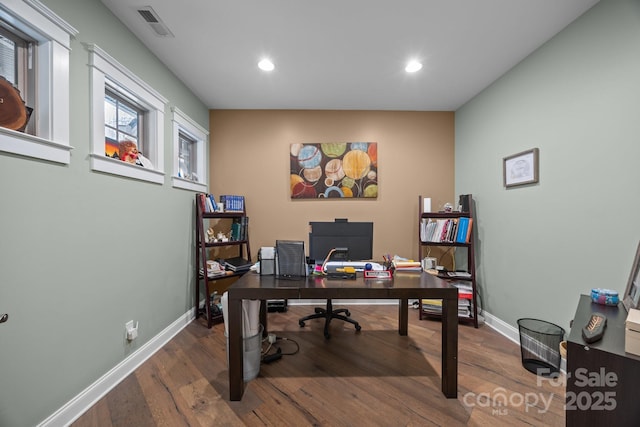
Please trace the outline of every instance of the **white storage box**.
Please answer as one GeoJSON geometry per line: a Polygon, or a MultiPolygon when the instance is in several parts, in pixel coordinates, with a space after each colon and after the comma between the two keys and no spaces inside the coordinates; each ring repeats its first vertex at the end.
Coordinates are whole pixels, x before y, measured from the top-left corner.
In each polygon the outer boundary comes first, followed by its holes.
{"type": "Polygon", "coordinates": [[[632,354],[636,355],[640,355],[640,310],[630,309],[625,323],[625,351],[632,354]]]}

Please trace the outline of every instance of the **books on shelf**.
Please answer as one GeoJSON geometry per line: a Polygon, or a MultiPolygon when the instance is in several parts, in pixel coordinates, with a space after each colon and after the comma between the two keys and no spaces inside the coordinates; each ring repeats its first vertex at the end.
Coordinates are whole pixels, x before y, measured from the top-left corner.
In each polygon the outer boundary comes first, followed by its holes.
{"type": "Polygon", "coordinates": [[[198,196],[199,203],[199,207],[202,212],[209,213],[217,212],[218,208],[217,204],[215,201],[215,196],[212,194],[199,193],[198,196]]]}
{"type": "Polygon", "coordinates": [[[220,203],[216,203],[214,194],[198,193],[199,204],[199,208],[206,213],[223,212],[221,211],[230,212],[245,212],[245,205],[244,196],[234,195],[221,195],[219,199],[220,203]]]}
{"type": "Polygon", "coordinates": [[[438,315],[442,315],[442,299],[422,299],[422,310],[424,313],[438,315]]]}
{"type": "Polygon", "coordinates": [[[458,298],[461,299],[471,300],[473,296],[473,290],[472,285],[468,282],[452,282],[451,284],[457,288],[458,288],[458,298]]]}
{"type": "Polygon", "coordinates": [[[248,260],[242,257],[235,257],[231,258],[225,259],[225,269],[235,272],[249,270],[253,264],[248,260]]]}
{"type": "Polygon", "coordinates": [[[470,243],[472,225],[473,219],[468,217],[461,217],[459,218],[451,218],[447,219],[439,218],[425,218],[421,219],[420,238],[422,242],[429,242],[440,243],[445,242],[470,243]]]}
{"type": "Polygon", "coordinates": [[[466,217],[460,217],[459,220],[459,225],[458,230],[455,241],[459,243],[468,243],[470,242],[473,219],[466,217]]]}
{"type": "Polygon", "coordinates": [[[244,203],[244,196],[234,195],[220,195],[220,202],[224,207],[225,212],[244,212],[245,208],[244,203]]]}
{"type": "Polygon", "coordinates": [[[248,222],[249,218],[245,216],[238,218],[234,218],[234,219],[231,225],[230,240],[233,241],[240,241],[247,240],[248,234],[247,230],[248,228],[248,222]]]}
{"type": "Polygon", "coordinates": [[[460,317],[464,317],[468,318],[471,317],[471,301],[467,299],[459,299],[458,306],[458,316],[460,317]]]}
{"type": "MultiPolygon", "coordinates": [[[[458,317],[471,318],[472,316],[472,310],[473,288],[468,282],[451,282],[452,285],[458,288],[458,317]]],[[[429,315],[442,315],[442,299],[422,299],[422,313],[429,315]]]]}
{"type": "MultiPolygon", "coordinates": [[[[422,313],[429,315],[435,315],[442,316],[442,300],[430,299],[422,299],[422,313]]],[[[471,305],[471,301],[468,299],[458,299],[458,317],[468,318],[472,317],[471,305]]]]}
{"type": "MultiPolygon", "coordinates": [[[[226,275],[226,271],[222,268],[218,262],[213,260],[209,260],[206,262],[207,268],[207,275],[209,278],[213,278],[226,275]]],[[[200,267],[200,275],[204,277],[204,269],[200,267]]]]}

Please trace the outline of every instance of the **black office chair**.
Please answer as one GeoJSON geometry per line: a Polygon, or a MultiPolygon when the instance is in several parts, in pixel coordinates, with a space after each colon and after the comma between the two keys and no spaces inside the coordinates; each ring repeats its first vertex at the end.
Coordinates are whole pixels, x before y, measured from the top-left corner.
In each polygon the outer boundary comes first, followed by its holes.
{"type": "MultiPolygon", "coordinates": [[[[325,318],[324,335],[326,339],[330,339],[329,329],[329,325],[332,319],[339,319],[351,323],[355,325],[356,331],[360,331],[361,327],[358,322],[350,318],[351,313],[345,308],[333,310],[332,300],[328,298],[326,308],[317,307],[314,309],[315,313],[301,318],[299,321],[300,328],[305,326],[305,321],[320,318],[325,318]]],[[[324,273],[326,263],[331,260],[338,260],[343,261],[348,259],[348,248],[332,248],[328,253],[322,265],[322,270],[324,273]]]]}
{"type": "Polygon", "coordinates": [[[326,339],[330,339],[329,329],[329,325],[332,319],[339,319],[354,324],[356,331],[360,331],[361,327],[358,322],[348,316],[351,315],[348,309],[344,308],[333,310],[332,300],[328,298],[326,308],[316,307],[315,309],[315,313],[301,318],[299,321],[300,328],[305,326],[305,321],[318,318],[325,318],[324,335],[326,339]]]}

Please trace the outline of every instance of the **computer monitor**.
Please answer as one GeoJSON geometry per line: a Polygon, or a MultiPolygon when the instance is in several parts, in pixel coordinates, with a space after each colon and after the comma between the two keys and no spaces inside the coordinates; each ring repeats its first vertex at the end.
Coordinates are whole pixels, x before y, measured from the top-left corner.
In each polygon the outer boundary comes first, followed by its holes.
{"type": "Polygon", "coordinates": [[[331,250],[337,248],[346,248],[348,255],[348,261],[360,261],[371,260],[373,257],[373,222],[350,222],[346,219],[335,219],[334,222],[310,222],[309,243],[309,258],[319,265],[324,261],[331,250]]]}

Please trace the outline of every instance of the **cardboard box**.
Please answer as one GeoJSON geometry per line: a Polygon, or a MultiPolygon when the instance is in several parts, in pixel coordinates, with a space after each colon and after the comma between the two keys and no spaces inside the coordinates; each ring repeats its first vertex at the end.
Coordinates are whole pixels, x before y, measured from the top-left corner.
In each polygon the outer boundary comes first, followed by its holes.
{"type": "Polygon", "coordinates": [[[629,313],[625,322],[625,352],[630,353],[636,355],[640,355],[640,310],[633,309],[629,309],[629,313]]]}

